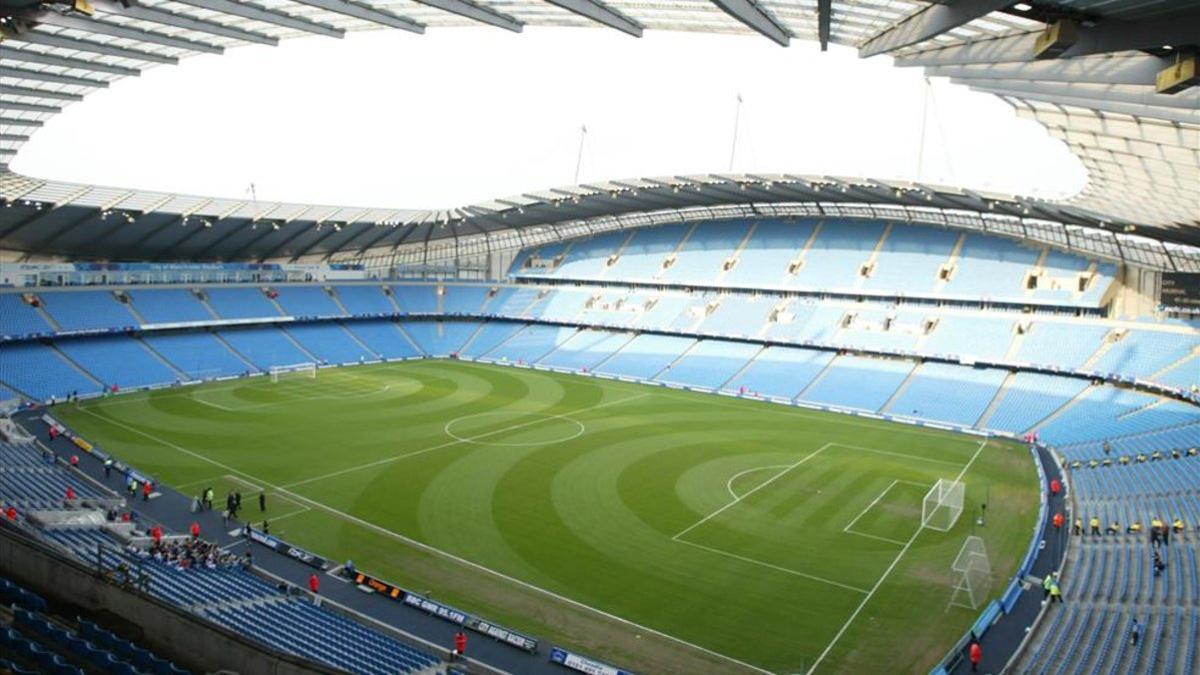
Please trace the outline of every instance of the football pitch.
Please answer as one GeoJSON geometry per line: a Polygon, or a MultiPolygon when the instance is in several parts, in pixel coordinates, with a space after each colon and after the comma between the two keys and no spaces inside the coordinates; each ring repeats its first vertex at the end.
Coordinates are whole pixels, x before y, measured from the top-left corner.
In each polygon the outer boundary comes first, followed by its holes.
{"type": "Polygon", "coordinates": [[[1001,592],[1029,544],[1038,504],[1036,472],[1027,450],[1015,444],[879,421],[652,386],[477,363],[429,360],[321,370],[315,379],[296,376],[274,383],[264,377],[126,395],[58,408],[53,412],[107,451],[185,492],[241,490],[258,525],[257,489],[266,490],[271,533],[333,560],[353,559],[360,569],[494,621],[642,673],[804,673],[925,672],[972,623],[979,612],[949,605],[954,580],[949,566],[969,533],[985,538],[994,572],[993,595],[1001,592]],[[960,478],[966,484],[966,509],[949,533],[920,528],[923,497],[938,479],[960,478]],[[986,500],[986,525],[974,524],[986,500]]]}

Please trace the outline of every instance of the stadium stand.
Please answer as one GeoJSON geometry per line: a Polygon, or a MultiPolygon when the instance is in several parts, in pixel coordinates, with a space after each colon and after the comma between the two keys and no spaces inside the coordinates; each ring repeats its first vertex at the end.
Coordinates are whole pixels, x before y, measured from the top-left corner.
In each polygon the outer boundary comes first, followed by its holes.
{"type": "Polygon", "coordinates": [[[377,316],[398,314],[398,309],[392,302],[389,295],[384,293],[384,288],[378,285],[365,285],[341,284],[336,287],[336,294],[342,305],[351,316],[377,316]]]}
{"type": "Polygon", "coordinates": [[[286,314],[296,317],[337,317],[344,316],[345,312],[336,303],[323,287],[313,286],[301,286],[285,285],[274,288],[277,294],[276,301],[286,314]]]}
{"type": "Polygon", "coordinates": [[[111,291],[70,291],[66,292],[41,293],[39,297],[46,312],[50,314],[62,331],[78,331],[126,328],[136,326],[138,322],[126,305],[118,301],[111,291]]]}
{"type": "Polygon", "coordinates": [[[208,287],[204,289],[208,303],[221,319],[255,319],[267,317],[275,318],[283,315],[278,306],[269,300],[260,287],[208,287]]]}
{"type": "Polygon", "coordinates": [[[131,302],[143,320],[143,324],[162,324],[196,322],[211,322],[215,317],[196,297],[191,290],[172,288],[160,288],[158,289],[139,289],[128,291],[131,302]]]}
{"type": "Polygon", "coordinates": [[[101,383],[68,361],[54,347],[34,342],[24,342],[5,345],[0,351],[0,377],[6,385],[37,401],[46,401],[53,397],[63,397],[76,391],[82,394],[100,392],[103,388],[101,383]]]}
{"type": "Polygon", "coordinates": [[[149,333],[144,336],[145,343],[169,362],[189,380],[201,380],[242,375],[259,369],[237,355],[224,343],[212,334],[205,332],[182,332],[180,333],[149,333]]]}
{"type": "Polygon", "coordinates": [[[142,387],[172,382],[181,378],[182,374],[149,349],[139,340],[125,336],[108,335],[82,340],[65,339],[58,342],[58,347],[69,359],[106,385],[117,385],[121,388],[142,387]]]}
{"type": "Polygon", "coordinates": [[[903,360],[874,358],[852,355],[843,355],[833,359],[827,367],[798,397],[802,400],[842,408],[849,408],[874,412],[879,410],[893,395],[914,369],[914,362],[903,360]]]}
{"type": "Polygon", "coordinates": [[[349,364],[376,360],[381,356],[370,350],[359,340],[338,323],[309,324],[291,325],[281,329],[309,353],[317,357],[323,364],[349,364]]]}
{"type": "Polygon", "coordinates": [[[54,328],[37,309],[24,300],[22,294],[14,293],[0,293],[0,334],[9,338],[55,332],[54,328]]]}
{"type": "Polygon", "coordinates": [[[314,356],[302,350],[297,343],[278,328],[274,327],[257,327],[249,328],[220,330],[217,334],[241,356],[264,372],[273,366],[283,366],[315,362],[314,356]]]}
{"type": "Polygon", "coordinates": [[[413,357],[421,354],[411,340],[406,336],[397,323],[392,321],[371,320],[350,322],[346,324],[346,328],[364,345],[370,350],[387,359],[400,359],[413,357]]]}

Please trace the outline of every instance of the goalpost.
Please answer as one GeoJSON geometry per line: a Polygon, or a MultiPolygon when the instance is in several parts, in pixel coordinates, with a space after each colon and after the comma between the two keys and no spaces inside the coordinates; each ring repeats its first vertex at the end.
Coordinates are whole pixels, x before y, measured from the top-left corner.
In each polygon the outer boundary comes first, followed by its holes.
{"type": "Polygon", "coordinates": [[[273,366],[269,368],[270,379],[272,383],[277,383],[282,379],[315,379],[317,374],[317,368],[315,363],[304,363],[279,366],[273,366]]]}
{"type": "Polygon", "coordinates": [[[972,535],[967,537],[950,569],[957,579],[949,604],[976,610],[987,598],[991,588],[992,578],[990,563],[984,540],[980,537],[972,535]]]}
{"type": "Polygon", "coordinates": [[[963,511],[965,488],[964,484],[958,480],[952,480],[939,479],[926,495],[923,501],[922,516],[922,527],[944,532],[951,530],[963,511]]]}

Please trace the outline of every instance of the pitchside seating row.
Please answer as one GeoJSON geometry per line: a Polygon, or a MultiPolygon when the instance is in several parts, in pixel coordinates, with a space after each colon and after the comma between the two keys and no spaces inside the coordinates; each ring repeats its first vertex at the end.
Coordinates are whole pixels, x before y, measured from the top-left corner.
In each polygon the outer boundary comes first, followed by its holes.
{"type": "Polygon", "coordinates": [[[1200,579],[1196,570],[1200,552],[1200,457],[1185,457],[1140,463],[1077,469],[1070,474],[1077,514],[1085,526],[1085,535],[1072,537],[1078,546],[1062,580],[1066,604],[1052,606],[1019,667],[1020,672],[1196,673],[1200,631],[1200,579]],[[1155,548],[1149,541],[1148,528],[1152,518],[1184,520],[1186,531],[1173,534],[1168,544],[1155,548]],[[1120,533],[1094,536],[1087,532],[1087,522],[1094,516],[1099,518],[1104,532],[1112,522],[1119,524],[1120,533]],[[1167,568],[1156,576],[1152,565],[1155,550],[1163,558],[1167,568]],[[1136,646],[1129,638],[1133,619],[1140,623],[1141,638],[1136,646]],[[1139,521],[1145,529],[1139,533],[1126,533],[1127,526],[1139,521]]]}
{"type": "Polygon", "coordinates": [[[1085,380],[1066,376],[970,367],[902,358],[865,356],[777,346],[762,349],[759,345],[612,330],[510,322],[375,320],[220,329],[214,333],[148,334],[145,340],[131,336],[107,336],[59,341],[59,347],[37,343],[15,343],[0,350],[0,379],[33,398],[64,397],[70,390],[91,394],[114,384],[124,388],[237,375],[301,363],[350,364],[376,360],[459,354],[463,357],[595,372],[607,375],[737,392],[984,428],[1018,434],[1033,430],[1072,459],[1099,456],[1106,440],[1118,453],[1197,445],[1200,440],[1200,423],[1194,406],[1140,391],[1090,384],[1085,380]]]}
{"type": "Polygon", "coordinates": [[[857,220],[824,219],[819,221],[730,221],[672,225],[598,234],[588,239],[548,245],[519,255],[510,271],[516,276],[594,281],[619,280],[654,283],[839,292],[870,292],[901,295],[1097,307],[1116,275],[1115,265],[1008,239],[921,226],[857,220]]]}
{"type": "MultiPolygon", "coordinates": [[[[87,305],[101,308],[88,323],[78,316],[68,326],[128,328],[131,308],[148,325],[221,319],[264,320],[303,317],[369,316],[398,313],[469,315],[475,314],[599,324],[608,327],[695,331],[717,336],[760,337],[783,341],[818,342],[856,348],[914,352],[1116,373],[1186,389],[1200,382],[1200,333],[1117,328],[1110,324],[1052,316],[859,302],[789,298],[766,292],[757,294],[642,290],[611,288],[495,288],[490,285],[421,285],[383,285],[281,286],[274,300],[257,287],[216,287],[205,290],[211,312],[193,292],[180,289],[138,289],[128,292],[133,301],[126,306],[108,291],[60,291],[52,304],[79,307],[79,302],[64,302],[75,293],[85,295],[87,305]],[[152,297],[145,311],[138,303],[152,297]]],[[[41,310],[24,304],[17,294],[0,294],[0,334],[17,335],[41,322],[41,310]]]]}

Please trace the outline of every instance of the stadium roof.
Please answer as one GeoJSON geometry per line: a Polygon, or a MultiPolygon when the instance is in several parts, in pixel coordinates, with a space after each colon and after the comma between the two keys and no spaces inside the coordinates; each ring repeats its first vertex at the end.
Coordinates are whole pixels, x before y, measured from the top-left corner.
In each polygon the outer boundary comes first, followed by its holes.
{"type": "MultiPolygon", "coordinates": [[[[891,54],[899,66],[912,66],[997,95],[1065,141],[1089,171],[1088,187],[1068,205],[1012,201],[1020,215],[1033,208],[1062,223],[1135,225],[1141,233],[1176,242],[1200,243],[1200,87],[1182,85],[1175,94],[1157,93],[1156,76],[1167,68],[1195,66],[1200,30],[1200,5],[1190,0],[948,0],[661,0],[652,3],[630,0],[192,0],[6,0],[0,14],[0,174],[6,182],[5,194],[51,206],[100,199],[93,207],[120,208],[125,214],[199,214],[224,219],[330,222],[419,222],[435,234],[437,222],[451,235],[468,235],[501,225],[492,217],[507,205],[533,212],[521,199],[553,205],[560,217],[577,217],[562,209],[564,200],[585,211],[576,193],[639,195],[626,181],[557,190],[444,211],[421,211],[259,204],[31,180],[5,171],[8,163],[45,119],[112,81],[198,53],[215,53],[244,44],[278,44],[279,40],[308,35],[338,38],[351,31],[387,28],[423,32],[426,26],[485,25],[519,32],[524,25],[600,26],[637,36],[647,29],[759,34],[783,46],[797,38],[857,47],[861,55],[891,54]]],[[[0,245],[29,245],[27,224],[10,223],[0,233],[0,245]]],[[[39,217],[36,235],[70,255],[63,235],[39,217]]],[[[954,204],[973,193],[909,186],[954,204]]],[[[204,256],[262,255],[252,246],[236,250],[214,245],[204,256]]],[[[724,188],[699,188],[706,204],[724,188]]],[[[587,202],[614,212],[610,198],[587,202]]],[[[341,240],[326,234],[316,251],[341,240]]],[[[367,237],[343,244],[356,250],[367,237]]],[[[137,248],[123,252],[126,258],[146,251],[137,248]]],[[[792,185],[825,179],[799,178],[792,185]]],[[[747,182],[717,177],[717,183],[747,182]]]]}

